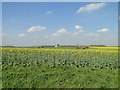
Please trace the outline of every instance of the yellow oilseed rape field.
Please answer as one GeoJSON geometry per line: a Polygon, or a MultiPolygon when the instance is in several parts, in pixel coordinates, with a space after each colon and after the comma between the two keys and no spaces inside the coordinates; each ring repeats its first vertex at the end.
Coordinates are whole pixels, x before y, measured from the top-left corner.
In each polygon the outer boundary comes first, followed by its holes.
{"type": "Polygon", "coordinates": [[[118,61],[118,48],[116,47],[91,47],[91,48],[83,50],[76,49],[50,48],[2,48],[2,87],[5,88],[117,88],[118,86],[118,68],[119,70],[118,61]]]}

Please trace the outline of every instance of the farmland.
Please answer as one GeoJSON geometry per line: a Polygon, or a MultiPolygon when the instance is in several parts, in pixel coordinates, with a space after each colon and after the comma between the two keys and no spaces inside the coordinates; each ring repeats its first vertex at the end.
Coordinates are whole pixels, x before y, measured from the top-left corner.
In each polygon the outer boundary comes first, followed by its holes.
{"type": "Polygon", "coordinates": [[[118,86],[118,48],[116,47],[92,47],[88,49],[82,50],[77,49],[73,48],[56,48],[52,47],[54,48],[3,48],[2,51],[2,84],[3,88],[117,88],[118,86]]]}

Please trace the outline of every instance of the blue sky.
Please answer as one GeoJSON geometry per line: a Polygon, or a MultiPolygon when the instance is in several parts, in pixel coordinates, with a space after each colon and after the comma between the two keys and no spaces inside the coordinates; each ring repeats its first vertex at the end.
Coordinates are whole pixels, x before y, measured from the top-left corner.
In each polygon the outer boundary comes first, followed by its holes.
{"type": "Polygon", "coordinates": [[[61,45],[73,45],[77,44],[84,45],[98,44],[107,45],[117,45],[118,43],[118,6],[117,2],[115,3],[94,3],[89,2],[89,3],[85,2],[73,3],[74,2],[68,3],[62,2],[56,3],[52,2],[48,3],[44,3],[40,2],[39,3],[27,2],[15,2],[12,3],[8,2],[4,2],[2,5],[2,27],[3,45],[14,45],[18,46],[45,45],[54,45],[59,43],[61,45]]]}
{"type": "MultiPolygon", "coordinates": [[[[2,13],[0,15],[0,27],[2,24],[2,13]]],[[[2,4],[0,1],[0,12],[2,12],[2,4]]]]}
{"type": "Polygon", "coordinates": [[[119,0],[2,0],[2,2],[119,2],[119,0]]]}

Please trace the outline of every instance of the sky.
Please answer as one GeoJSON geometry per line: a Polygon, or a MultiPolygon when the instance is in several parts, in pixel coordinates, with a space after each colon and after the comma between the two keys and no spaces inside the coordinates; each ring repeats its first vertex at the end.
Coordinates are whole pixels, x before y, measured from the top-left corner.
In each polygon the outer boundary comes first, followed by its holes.
{"type": "MultiPolygon", "coordinates": [[[[120,1],[118,4],[118,32],[120,32],[119,30],[120,26],[120,1]]],[[[120,35],[118,35],[118,44],[120,47],[120,35]]]]}
{"type": "MultiPolygon", "coordinates": [[[[2,14],[0,14],[0,46],[2,46],[2,14]]],[[[2,12],[2,3],[0,1],[0,12],[2,12]]]]}
{"type": "Polygon", "coordinates": [[[0,0],[3,2],[119,2],[119,0],[0,0]]]}
{"type": "Polygon", "coordinates": [[[1,32],[2,40],[2,44],[5,45],[24,46],[45,45],[54,45],[58,44],[63,45],[79,45],[107,45],[114,46],[118,44],[118,3],[116,2],[107,3],[103,2],[3,2],[2,5],[2,34],[1,32]]]}

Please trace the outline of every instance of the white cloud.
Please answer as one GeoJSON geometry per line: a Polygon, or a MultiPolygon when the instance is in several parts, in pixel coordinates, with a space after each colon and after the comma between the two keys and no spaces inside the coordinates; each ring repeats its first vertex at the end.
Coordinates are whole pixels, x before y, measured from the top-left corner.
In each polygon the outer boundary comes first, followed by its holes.
{"type": "Polygon", "coordinates": [[[45,30],[47,28],[44,26],[33,26],[26,31],[28,32],[33,32],[45,30]]]}
{"type": "Polygon", "coordinates": [[[61,36],[57,33],[53,33],[52,36],[61,36]]]}
{"type": "Polygon", "coordinates": [[[53,14],[53,11],[50,10],[46,12],[47,15],[52,14],[53,14]]]}
{"type": "Polygon", "coordinates": [[[58,30],[57,33],[66,33],[68,31],[64,28],[62,28],[58,30]]]}
{"type": "Polygon", "coordinates": [[[69,32],[64,28],[59,29],[57,32],[56,32],[51,35],[54,36],[60,36],[64,34],[69,34],[71,32],[69,32]]]}
{"type": "Polygon", "coordinates": [[[73,35],[71,36],[79,35],[79,33],[84,32],[84,30],[82,26],[76,25],[75,28],[76,31],[71,33],[73,35]]]}
{"type": "Polygon", "coordinates": [[[80,25],[76,25],[75,27],[75,31],[76,30],[79,32],[84,32],[83,27],[79,26],[80,25]]]}
{"type": "Polygon", "coordinates": [[[97,31],[98,32],[107,32],[109,30],[106,28],[104,28],[97,31]]]}
{"type": "Polygon", "coordinates": [[[99,34],[97,33],[90,33],[92,32],[84,34],[84,36],[91,36],[89,37],[94,36],[99,36],[99,34]]]}
{"type": "Polygon", "coordinates": [[[77,30],[82,29],[82,27],[78,25],[76,25],[75,28],[77,30]]]}
{"type": "Polygon", "coordinates": [[[105,6],[107,4],[105,3],[90,3],[92,4],[87,4],[87,5],[79,8],[79,10],[77,10],[77,13],[83,12],[88,11],[86,12],[96,10],[101,8],[105,6]]]}
{"type": "Polygon", "coordinates": [[[28,36],[24,33],[18,35],[19,37],[23,37],[28,36]]]}
{"type": "Polygon", "coordinates": [[[120,16],[118,18],[120,21],[120,16]]]}

